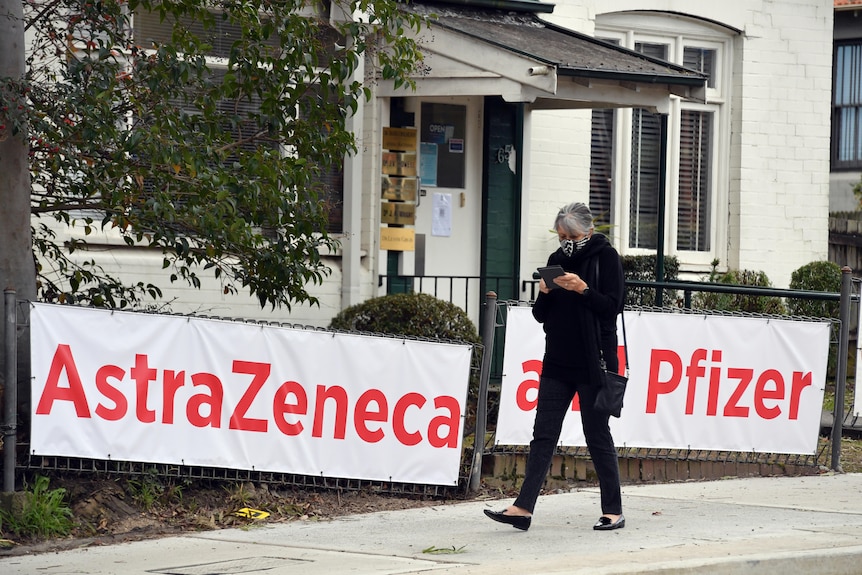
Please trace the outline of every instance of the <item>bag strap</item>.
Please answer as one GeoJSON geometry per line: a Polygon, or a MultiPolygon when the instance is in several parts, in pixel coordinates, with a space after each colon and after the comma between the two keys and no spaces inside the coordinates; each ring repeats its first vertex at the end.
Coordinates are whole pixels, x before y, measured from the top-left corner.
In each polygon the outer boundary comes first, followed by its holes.
{"type": "MultiPolygon", "coordinates": [[[[625,363],[625,372],[628,377],[629,370],[629,362],[627,341],[626,336],[626,332],[624,310],[625,304],[623,301],[623,308],[620,312],[620,316],[622,325],[625,363]]],[[[597,331],[600,361],[601,369],[606,370],[606,364],[603,357],[603,352],[601,342],[601,331],[600,324],[597,317],[594,315],[597,331]]],[[[599,258],[596,254],[595,261],[595,280],[598,287],[599,282],[599,258]]]]}
{"type": "Polygon", "coordinates": [[[625,368],[625,372],[628,377],[629,367],[628,349],[626,337],[625,317],[624,314],[624,304],[623,309],[620,313],[623,335],[624,351],[625,362],[626,362],[625,368]]]}

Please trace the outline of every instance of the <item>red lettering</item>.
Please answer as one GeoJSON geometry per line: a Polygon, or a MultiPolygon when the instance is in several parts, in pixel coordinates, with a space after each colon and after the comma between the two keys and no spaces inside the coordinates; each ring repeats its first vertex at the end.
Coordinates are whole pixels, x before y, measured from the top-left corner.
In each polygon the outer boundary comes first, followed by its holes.
{"type": "Polygon", "coordinates": [[[689,415],[693,414],[697,379],[705,375],[705,368],[699,363],[706,358],[706,350],[701,348],[695,350],[692,355],[690,363],[685,372],[688,379],[688,388],[686,402],[685,413],[689,415]]]}
{"type": "Polygon", "coordinates": [[[78,418],[90,418],[90,412],[82,383],[69,345],[59,344],[54,354],[43,392],[37,405],[36,414],[43,415],[50,414],[55,400],[72,401],[78,418]],[[68,387],[60,387],[59,383],[60,375],[65,369],[68,387]]]}
{"type": "Polygon", "coordinates": [[[792,379],[791,394],[789,412],[788,416],[790,420],[797,420],[800,401],[800,396],[805,387],[812,385],[812,374],[809,372],[804,374],[800,372],[794,372],[792,379]]]}
{"type": "Polygon", "coordinates": [[[777,370],[771,369],[765,371],[759,376],[755,386],[754,405],[756,413],[761,417],[765,419],[773,419],[779,416],[781,412],[780,408],[776,405],[768,409],[764,404],[764,400],[782,400],[784,397],[785,384],[782,376],[777,370]],[[774,382],[774,387],[771,391],[767,389],[767,382],[774,382]]]}
{"type": "Polygon", "coordinates": [[[265,383],[271,371],[271,365],[267,363],[250,362],[235,360],[233,364],[233,372],[252,375],[252,381],[238,403],[230,419],[229,429],[260,432],[266,432],[268,425],[267,419],[246,418],[245,415],[258,393],[265,383]]]}
{"type": "Polygon", "coordinates": [[[746,368],[728,368],[728,379],[738,379],[739,383],[732,393],[724,409],[723,415],[727,417],[748,417],[749,409],[747,406],[740,406],[739,401],[753,378],[753,370],[746,368]]]}
{"type": "Polygon", "coordinates": [[[307,395],[304,389],[298,382],[292,381],[287,381],[281,385],[274,395],[273,404],[273,409],[275,424],[281,432],[288,436],[297,436],[304,430],[301,421],[293,422],[288,422],[284,415],[289,414],[306,415],[308,410],[308,400],[307,395]],[[288,396],[294,396],[295,402],[287,402],[288,396]]]}
{"type": "MultiPolygon", "coordinates": [[[[695,349],[685,370],[687,381],[685,412],[688,416],[694,413],[696,408],[697,391],[709,369],[705,416],[718,416],[720,405],[720,389],[730,387],[733,380],[737,381],[721,411],[721,416],[748,418],[752,407],[759,418],[767,420],[775,419],[785,413],[781,403],[787,399],[785,377],[776,369],[767,369],[758,375],[751,368],[721,367],[722,350],[695,349]],[[742,401],[751,383],[754,382],[753,398],[750,403],[742,401]],[[704,365],[708,354],[710,365],[704,365]]],[[[646,408],[646,413],[656,413],[658,396],[676,391],[683,371],[681,359],[674,351],[657,349],[652,351],[650,363],[646,408]],[[670,370],[668,376],[661,370],[670,370]]],[[[812,385],[812,373],[793,372],[789,401],[787,411],[789,420],[798,419],[801,397],[804,389],[812,385]]]]}
{"type": "Polygon", "coordinates": [[[405,427],[405,415],[407,410],[411,405],[420,408],[425,404],[426,400],[421,394],[411,392],[406,394],[397,401],[395,406],[392,423],[394,432],[396,437],[403,445],[410,446],[416,445],[421,442],[422,438],[420,432],[409,433],[405,427]]]}
{"type": "Polygon", "coordinates": [[[439,448],[445,447],[452,448],[456,448],[458,444],[459,433],[460,429],[461,412],[457,400],[449,396],[440,396],[435,398],[434,404],[436,409],[448,409],[448,415],[439,415],[434,417],[430,422],[428,430],[428,440],[432,447],[439,448]],[[448,428],[448,433],[444,435],[439,434],[442,427],[448,428]]]}
{"type": "Polygon", "coordinates": [[[617,352],[618,364],[619,368],[618,370],[619,374],[625,374],[625,370],[627,366],[626,357],[626,350],[624,346],[617,346],[617,352]]]}
{"type": "Polygon", "coordinates": [[[385,396],[380,390],[374,389],[370,389],[363,393],[357,401],[354,413],[354,420],[357,433],[361,439],[369,443],[376,443],[383,439],[384,433],[379,425],[374,431],[368,428],[367,422],[374,422],[379,423],[387,421],[388,411],[388,404],[385,396]],[[373,410],[369,409],[370,403],[374,403],[377,408],[373,410]]]}
{"type": "Polygon", "coordinates": [[[96,386],[99,392],[108,400],[114,403],[114,408],[107,408],[101,402],[96,406],[95,413],[97,416],[109,421],[116,421],[122,419],[128,411],[128,402],[122,392],[117,388],[109,384],[107,380],[111,378],[122,381],[125,375],[125,371],[117,366],[107,365],[102,367],[97,371],[96,378],[96,386]]]}
{"type": "Polygon", "coordinates": [[[138,420],[144,423],[151,423],[155,421],[155,411],[147,409],[147,400],[149,387],[149,383],[157,378],[157,370],[148,367],[148,359],[147,355],[141,354],[136,354],[135,366],[131,369],[130,374],[136,385],[136,415],[138,420]]]}
{"type": "Polygon", "coordinates": [[[682,373],[682,363],[680,358],[677,354],[670,350],[665,350],[653,349],[651,355],[647,394],[646,413],[656,413],[657,399],[659,395],[667,394],[673,392],[678,386],[680,382],[682,373]],[[669,364],[671,368],[670,377],[665,381],[660,381],[659,376],[661,369],[663,363],[669,364]]]}
{"type": "MultiPolygon", "coordinates": [[[[534,410],[537,405],[538,391],[540,384],[540,380],[542,369],[542,361],[538,360],[528,360],[522,363],[523,374],[534,373],[538,376],[534,379],[525,379],[519,385],[516,391],[516,404],[518,408],[524,411],[534,410]]],[[[572,411],[579,411],[579,396],[575,394],[572,401],[571,408],[572,411]]]]}
{"type": "MultiPolygon", "coordinates": [[[[313,413],[309,413],[309,398],[301,383],[287,380],[275,391],[272,404],[273,423],[284,436],[298,436],[305,431],[304,416],[311,416],[311,436],[317,438],[323,437],[328,417],[332,423],[331,439],[345,439],[350,414],[357,438],[368,443],[382,442],[390,432],[395,440],[406,446],[413,446],[423,442],[426,431],[430,447],[456,449],[461,441],[462,407],[453,396],[433,396],[433,411],[427,418],[410,410],[428,411],[429,399],[417,392],[409,392],[397,399],[390,412],[392,400],[380,389],[369,389],[362,393],[351,408],[351,400],[345,387],[317,385],[313,413]],[[415,428],[427,421],[427,427],[415,428]]],[[[183,407],[181,390],[185,387],[186,371],[164,370],[161,374],[161,415],[148,405],[151,387],[159,381],[160,370],[149,366],[149,355],[136,353],[134,365],[127,370],[113,364],[99,367],[92,380],[101,400],[95,407],[96,416],[106,421],[118,421],[129,416],[131,400],[136,402],[135,417],[140,423],[174,425],[177,412],[182,413],[190,424],[199,428],[220,428],[226,408],[223,383],[215,373],[201,372],[190,375],[192,393],[183,407]]],[[[50,414],[56,401],[71,401],[79,418],[91,417],[84,386],[69,345],[58,345],[52,360],[45,386],[37,406],[37,415],[50,414]]],[[[228,420],[229,430],[267,433],[270,419],[250,416],[256,400],[266,387],[273,367],[268,363],[234,360],[231,373],[251,376],[248,386],[242,393],[228,420]]],[[[539,381],[526,380],[520,388],[520,406],[533,410],[537,399],[528,400],[527,395],[536,394],[539,381]]],[[[524,370],[534,369],[538,377],[542,368],[541,360],[524,363],[524,370]]],[[[573,410],[578,408],[577,395],[573,401],[573,410]]]]}
{"type": "Polygon", "coordinates": [[[172,370],[165,370],[163,377],[163,413],[162,422],[166,424],[173,424],[174,420],[174,408],[176,392],[185,384],[184,370],[176,373],[172,370]]]}
{"type": "MultiPolygon", "coordinates": [[[[709,416],[715,416],[717,412],[719,390],[721,369],[719,365],[714,365],[710,370],[710,374],[707,411],[706,414],[709,416]]],[[[718,350],[714,350],[712,353],[712,362],[716,364],[720,362],[722,357],[722,352],[718,350]]]]}
{"type": "Polygon", "coordinates": [[[203,386],[209,389],[210,393],[196,394],[189,398],[186,408],[186,414],[189,422],[196,427],[206,427],[221,428],[221,409],[223,402],[223,386],[217,376],[209,373],[198,373],[191,376],[193,386],[203,386]],[[203,406],[208,406],[208,415],[200,414],[203,406]]]}
{"type": "Polygon", "coordinates": [[[322,385],[318,385],[315,403],[315,410],[312,433],[312,437],[322,437],[322,430],[325,413],[324,407],[327,399],[334,399],[336,403],[336,407],[335,422],[333,436],[336,439],[345,439],[348,406],[347,393],[343,387],[335,386],[328,388],[322,385]]]}
{"type": "Polygon", "coordinates": [[[537,395],[542,368],[542,361],[538,360],[529,360],[522,363],[522,370],[524,374],[535,373],[536,379],[526,379],[521,382],[516,391],[516,402],[518,407],[524,411],[529,411],[536,408],[537,400],[537,395]],[[527,399],[529,394],[535,399],[527,399]]]}

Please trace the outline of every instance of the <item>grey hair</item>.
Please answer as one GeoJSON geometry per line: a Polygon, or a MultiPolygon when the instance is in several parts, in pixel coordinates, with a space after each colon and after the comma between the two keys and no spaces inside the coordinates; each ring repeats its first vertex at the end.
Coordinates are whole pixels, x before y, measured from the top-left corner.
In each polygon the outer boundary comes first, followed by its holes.
{"type": "Polygon", "coordinates": [[[580,202],[573,202],[560,209],[555,219],[554,226],[555,231],[562,230],[570,234],[574,234],[583,235],[588,234],[594,229],[593,216],[588,206],[580,202]]]}

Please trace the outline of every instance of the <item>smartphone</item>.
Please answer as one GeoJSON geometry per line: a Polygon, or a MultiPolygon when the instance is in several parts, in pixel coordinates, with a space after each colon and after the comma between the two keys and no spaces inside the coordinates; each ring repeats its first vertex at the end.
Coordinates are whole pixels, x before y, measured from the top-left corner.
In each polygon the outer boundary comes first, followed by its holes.
{"type": "Polygon", "coordinates": [[[552,280],[555,278],[563,275],[566,273],[560,265],[554,265],[552,266],[542,267],[536,268],[540,276],[544,281],[548,289],[557,289],[561,287],[552,280]]]}

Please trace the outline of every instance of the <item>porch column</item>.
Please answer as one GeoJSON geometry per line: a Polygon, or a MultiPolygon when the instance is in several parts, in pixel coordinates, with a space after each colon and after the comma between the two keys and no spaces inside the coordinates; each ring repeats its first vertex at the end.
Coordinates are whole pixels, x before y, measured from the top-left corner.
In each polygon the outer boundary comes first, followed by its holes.
{"type": "MultiPolygon", "coordinates": [[[[356,113],[346,117],[346,128],[353,134],[357,141],[357,152],[346,157],[344,163],[343,186],[343,231],[341,268],[342,274],[341,297],[341,310],[360,302],[361,254],[361,213],[362,179],[363,147],[362,143],[364,123],[364,99],[358,98],[356,113]]],[[[350,81],[362,82],[364,78],[364,59],[360,58],[359,63],[350,81]]]]}

